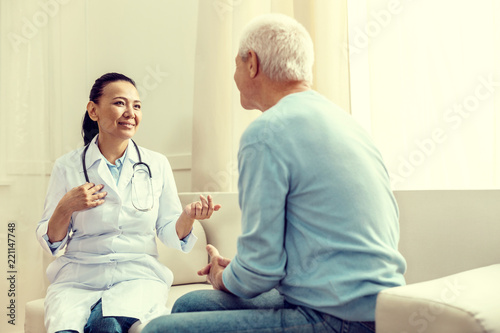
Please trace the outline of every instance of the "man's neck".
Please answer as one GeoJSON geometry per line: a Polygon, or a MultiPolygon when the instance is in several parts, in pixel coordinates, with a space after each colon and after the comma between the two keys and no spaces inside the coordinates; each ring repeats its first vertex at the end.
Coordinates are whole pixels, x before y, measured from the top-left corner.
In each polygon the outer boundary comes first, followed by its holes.
{"type": "Polygon", "coordinates": [[[311,89],[310,84],[304,81],[279,82],[269,81],[268,84],[264,85],[262,91],[261,96],[262,96],[260,105],[258,109],[264,112],[275,105],[283,98],[288,95],[292,94],[306,91],[311,89]]]}

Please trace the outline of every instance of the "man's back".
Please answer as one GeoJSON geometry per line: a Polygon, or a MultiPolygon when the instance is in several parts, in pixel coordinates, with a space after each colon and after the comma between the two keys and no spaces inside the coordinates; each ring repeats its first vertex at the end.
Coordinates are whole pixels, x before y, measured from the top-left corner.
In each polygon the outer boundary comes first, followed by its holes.
{"type": "Polygon", "coordinates": [[[373,321],[376,293],[385,288],[404,284],[405,261],[396,249],[399,238],[398,209],[390,188],[389,179],[380,154],[367,135],[345,112],[313,90],[286,96],[251,124],[241,139],[239,156],[240,174],[239,187],[242,212],[242,235],[238,242],[238,254],[229,267],[231,273],[225,271],[224,282],[234,292],[231,275],[243,281],[246,290],[240,290],[240,296],[248,297],[276,286],[290,303],[305,306],[346,319],[358,321],[373,321]]]}

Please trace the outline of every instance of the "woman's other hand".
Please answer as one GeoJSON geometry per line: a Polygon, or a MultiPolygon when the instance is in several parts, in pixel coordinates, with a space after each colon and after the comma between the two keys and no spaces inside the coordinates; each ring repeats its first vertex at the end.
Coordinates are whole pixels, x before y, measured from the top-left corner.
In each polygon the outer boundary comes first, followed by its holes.
{"type": "Polygon", "coordinates": [[[104,198],[107,194],[107,192],[100,192],[104,187],[104,185],[96,185],[89,182],[68,191],[60,200],[49,221],[48,226],[47,235],[52,243],[63,240],[67,233],[71,217],[74,212],[92,208],[100,205],[105,202],[104,198]]]}
{"type": "Polygon", "coordinates": [[[95,207],[100,205],[105,202],[104,198],[107,194],[107,192],[100,192],[105,186],[101,184],[97,185],[90,183],[86,183],[82,185],[74,188],[67,192],[60,201],[58,206],[61,206],[65,210],[71,211],[71,213],[95,207]]]}

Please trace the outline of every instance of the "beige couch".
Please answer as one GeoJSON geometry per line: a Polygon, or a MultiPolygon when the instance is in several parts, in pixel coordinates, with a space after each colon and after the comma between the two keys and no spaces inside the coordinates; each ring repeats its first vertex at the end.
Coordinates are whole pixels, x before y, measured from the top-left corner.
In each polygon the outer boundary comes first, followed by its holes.
{"type": "Polygon", "coordinates": [[[388,289],[380,293],[377,300],[376,319],[378,333],[500,333],[500,190],[472,190],[470,191],[403,191],[395,193],[400,209],[400,223],[401,231],[400,250],[408,261],[407,286],[388,289]]]}
{"type": "MultiPolygon", "coordinates": [[[[377,333],[500,333],[500,254],[500,243],[497,238],[500,233],[500,191],[487,191],[399,191],[395,193],[400,209],[401,240],[399,249],[408,261],[407,286],[389,289],[379,295],[376,309],[377,333]]],[[[185,254],[159,246],[160,258],[174,273],[174,283],[166,306],[170,308],[178,297],[191,290],[212,288],[204,283],[205,279],[196,275],[196,271],[209,261],[204,247],[208,242],[218,247],[222,255],[230,258],[235,254],[237,237],[240,233],[240,213],[236,193],[213,193],[215,202],[222,204],[222,209],[209,220],[195,224],[195,232],[200,240],[191,253],[185,254]]],[[[25,333],[45,333],[43,322],[43,299],[31,301],[26,306],[25,333]]],[[[183,205],[198,199],[197,194],[185,193],[180,195],[183,205]]],[[[131,328],[130,332],[140,332],[143,326],[137,325],[131,328]]]]}

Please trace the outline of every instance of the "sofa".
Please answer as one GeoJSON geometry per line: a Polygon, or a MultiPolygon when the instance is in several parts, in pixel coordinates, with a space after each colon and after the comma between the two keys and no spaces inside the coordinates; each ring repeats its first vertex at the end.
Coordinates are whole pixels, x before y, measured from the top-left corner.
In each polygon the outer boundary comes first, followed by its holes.
{"type": "MultiPolygon", "coordinates": [[[[407,286],[387,289],[379,294],[377,301],[376,322],[378,333],[474,333],[478,332],[500,333],[500,267],[500,244],[497,239],[500,232],[500,191],[396,191],[395,195],[400,209],[400,225],[401,231],[400,250],[408,261],[407,286]]],[[[237,193],[213,193],[214,201],[222,205],[221,210],[213,215],[210,220],[195,223],[194,231],[199,240],[191,252],[186,254],[165,247],[159,242],[159,260],[168,266],[174,273],[174,281],[166,305],[169,310],[177,298],[190,291],[200,289],[211,289],[203,277],[197,276],[196,271],[209,262],[205,249],[206,244],[214,244],[223,256],[231,258],[235,254],[237,237],[240,233],[240,213],[237,193]]],[[[43,298],[26,303],[25,333],[45,333],[43,319],[43,298]]],[[[198,200],[198,193],[182,193],[178,196],[183,204],[198,200]]],[[[139,333],[145,324],[139,323],[130,328],[129,333],[139,333]]]]}
{"type": "Polygon", "coordinates": [[[479,190],[455,191],[396,191],[395,195],[400,211],[400,222],[401,234],[399,247],[408,264],[408,269],[406,275],[407,285],[382,291],[378,296],[376,310],[376,325],[378,333],[500,333],[500,190],[479,190]]]}

